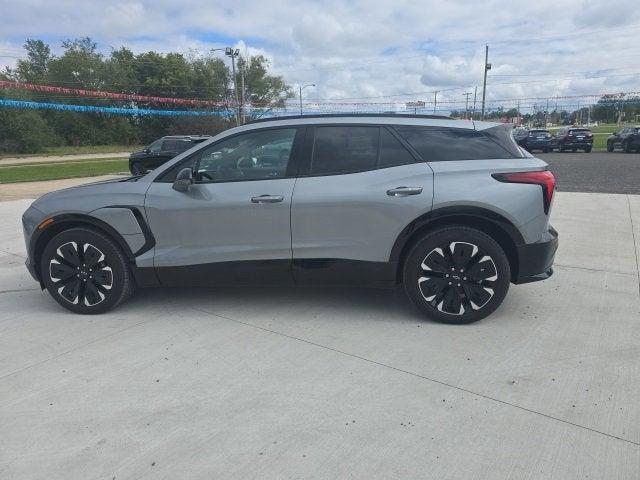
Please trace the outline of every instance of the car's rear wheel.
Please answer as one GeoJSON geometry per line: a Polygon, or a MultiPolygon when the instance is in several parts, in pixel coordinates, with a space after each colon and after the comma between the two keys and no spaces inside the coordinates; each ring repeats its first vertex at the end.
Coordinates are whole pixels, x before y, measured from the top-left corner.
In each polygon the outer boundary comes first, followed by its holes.
{"type": "Polygon", "coordinates": [[[62,306],[76,313],[89,314],[101,313],[116,307],[132,294],[134,287],[133,279],[125,257],[117,244],[102,233],[88,228],[78,227],[61,232],[50,240],[43,252],[40,265],[43,282],[51,296],[62,306]]]}
{"type": "Polygon", "coordinates": [[[585,153],[590,153],[592,151],[592,147],[586,147],[585,149],[585,153]]]}
{"type": "Polygon", "coordinates": [[[549,148],[544,148],[542,149],[543,153],[547,153],[549,152],[549,148]]]}
{"type": "Polygon", "coordinates": [[[623,151],[626,153],[632,153],[631,143],[628,141],[623,143],[623,151]]]}
{"type": "Polygon", "coordinates": [[[562,144],[560,143],[559,142],[557,146],[558,152],[562,153],[564,150],[564,148],[562,144]]]}
{"type": "Polygon", "coordinates": [[[463,226],[452,226],[439,229],[428,234],[414,245],[405,260],[403,275],[404,288],[410,299],[421,311],[434,320],[445,323],[462,324],[473,322],[484,318],[497,309],[504,299],[510,284],[510,267],[507,257],[498,243],[486,234],[478,230],[463,226]]]}

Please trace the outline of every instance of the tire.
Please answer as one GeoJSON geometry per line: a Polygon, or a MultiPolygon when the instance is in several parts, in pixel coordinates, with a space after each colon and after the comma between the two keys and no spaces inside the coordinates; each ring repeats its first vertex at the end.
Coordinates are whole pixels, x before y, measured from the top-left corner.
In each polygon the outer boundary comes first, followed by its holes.
{"type": "Polygon", "coordinates": [[[497,242],[481,231],[466,226],[450,226],[433,231],[417,242],[406,256],[403,271],[403,282],[406,293],[415,306],[427,316],[438,322],[454,324],[464,324],[474,322],[486,317],[496,310],[505,298],[509,287],[511,275],[509,262],[504,252],[497,242]],[[483,282],[482,288],[478,286],[479,282],[483,282]],[[425,275],[430,271],[433,276],[425,275]]]}
{"type": "Polygon", "coordinates": [[[133,175],[144,175],[146,172],[146,170],[142,164],[138,162],[134,162],[131,166],[130,171],[133,175]]]}
{"type": "Polygon", "coordinates": [[[61,232],[49,241],[43,252],[40,265],[42,279],[50,295],[62,306],[73,312],[83,314],[96,314],[105,312],[117,306],[124,301],[133,293],[135,285],[125,256],[117,244],[101,232],[89,228],[79,227],[61,232]]]}
{"type": "Polygon", "coordinates": [[[542,152],[544,153],[548,153],[549,152],[549,148],[543,148],[542,152]]]}
{"type": "Polygon", "coordinates": [[[612,142],[607,142],[607,152],[613,152],[614,148],[614,146],[612,142]]]}
{"type": "Polygon", "coordinates": [[[592,151],[592,147],[588,147],[584,149],[585,153],[590,153],[592,151]]]}
{"type": "Polygon", "coordinates": [[[577,148],[573,148],[571,149],[572,153],[575,153],[577,150],[577,148]]]}
{"type": "Polygon", "coordinates": [[[562,144],[560,143],[558,143],[557,148],[558,148],[558,152],[562,153],[563,151],[564,153],[564,148],[562,144]]]}
{"type": "Polygon", "coordinates": [[[632,153],[632,150],[630,142],[626,141],[628,142],[623,143],[623,149],[624,153],[632,153]]]}

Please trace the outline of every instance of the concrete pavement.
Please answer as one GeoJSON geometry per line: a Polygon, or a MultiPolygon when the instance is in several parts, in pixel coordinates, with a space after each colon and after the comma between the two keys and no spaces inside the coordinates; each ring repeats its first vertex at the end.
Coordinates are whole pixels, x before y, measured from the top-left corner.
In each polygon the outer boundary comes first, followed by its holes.
{"type": "Polygon", "coordinates": [[[350,289],[196,289],[143,291],[116,311],[92,318],[69,314],[38,289],[22,265],[24,254],[19,217],[29,201],[0,202],[0,478],[168,478],[306,478],[561,479],[594,478],[637,479],[640,475],[640,295],[638,256],[640,249],[640,196],[557,192],[552,221],[562,236],[555,275],[546,282],[512,287],[503,306],[493,316],[469,326],[440,325],[421,318],[400,293],[350,289]]]}

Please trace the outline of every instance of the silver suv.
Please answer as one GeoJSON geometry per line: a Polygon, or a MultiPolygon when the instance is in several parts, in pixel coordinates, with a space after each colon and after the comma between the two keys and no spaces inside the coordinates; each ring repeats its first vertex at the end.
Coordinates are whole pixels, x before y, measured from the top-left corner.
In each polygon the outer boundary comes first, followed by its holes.
{"type": "Polygon", "coordinates": [[[438,321],[453,323],[474,322],[492,313],[504,299],[510,283],[525,283],[550,277],[558,236],[548,222],[556,181],[545,163],[517,147],[509,128],[491,123],[452,120],[446,117],[397,115],[327,115],[283,118],[259,121],[226,131],[185,152],[147,175],[85,185],[51,193],[36,200],[23,216],[29,271],[59,304],[77,313],[99,313],[113,308],[129,297],[136,287],[204,285],[280,285],[296,284],[392,287],[402,284],[409,298],[425,314],[438,321]]]}

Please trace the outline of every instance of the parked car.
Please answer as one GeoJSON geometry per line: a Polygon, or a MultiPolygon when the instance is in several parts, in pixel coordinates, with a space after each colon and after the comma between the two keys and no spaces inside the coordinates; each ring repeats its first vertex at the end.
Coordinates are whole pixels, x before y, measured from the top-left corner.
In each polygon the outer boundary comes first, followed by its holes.
{"type": "Polygon", "coordinates": [[[180,155],[146,175],[90,184],[50,193],[35,201],[22,216],[28,254],[27,269],[59,304],[76,313],[104,313],[127,299],[138,286],[281,285],[295,284],[390,287],[402,284],[409,298],[426,316],[447,323],[468,323],[485,317],[501,305],[511,283],[525,283],[549,278],[558,242],[557,232],[548,224],[556,182],[546,163],[522,151],[513,140],[511,130],[500,124],[452,120],[446,116],[362,115],[296,116],[259,121],[229,130],[180,155]]]}
{"type": "Polygon", "coordinates": [[[141,151],[132,153],[129,158],[129,170],[134,175],[141,175],[160,166],[177,155],[191,148],[197,144],[211,137],[207,135],[196,136],[194,135],[182,135],[180,136],[165,136],[153,142],[141,151]]]}
{"type": "Polygon", "coordinates": [[[551,140],[552,136],[548,130],[544,129],[532,129],[527,131],[526,135],[521,135],[518,141],[517,137],[516,140],[521,147],[530,152],[537,150],[547,153],[551,148],[551,140]]]}
{"type": "Polygon", "coordinates": [[[631,153],[633,150],[640,151],[640,126],[628,126],[614,133],[607,138],[607,151],[612,152],[616,148],[620,148],[626,153],[631,153]]]}
{"type": "Polygon", "coordinates": [[[551,142],[551,146],[561,152],[568,150],[575,152],[579,149],[583,150],[587,153],[591,152],[593,144],[593,134],[589,128],[581,127],[563,127],[557,131],[551,142]]]}

